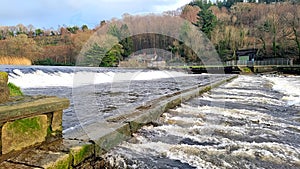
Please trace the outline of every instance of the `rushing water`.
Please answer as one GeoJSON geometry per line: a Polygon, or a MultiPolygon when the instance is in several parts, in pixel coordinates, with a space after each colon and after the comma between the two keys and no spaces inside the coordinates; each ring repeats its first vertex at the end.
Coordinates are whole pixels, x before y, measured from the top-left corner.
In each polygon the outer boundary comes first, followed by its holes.
{"type": "Polygon", "coordinates": [[[224,78],[224,75],[192,75],[185,72],[154,70],[128,69],[107,68],[55,67],[34,66],[36,67],[0,67],[0,69],[9,72],[9,81],[21,87],[25,94],[32,95],[51,95],[69,98],[71,102],[70,108],[64,111],[63,118],[63,126],[64,132],[79,128],[83,125],[93,123],[93,121],[105,120],[105,118],[129,112],[133,109],[146,103],[151,100],[189,88],[193,86],[202,86],[224,78]]]}
{"type": "Polygon", "coordinates": [[[115,148],[103,157],[109,166],[115,168],[220,168],[300,168],[300,125],[299,121],[300,105],[300,77],[294,76],[277,76],[269,75],[261,76],[241,76],[233,81],[199,97],[191,100],[182,104],[176,108],[170,110],[164,114],[155,126],[151,125],[144,127],[137,132],[132,139],[115,148]]]}
{"type": "MultiPolygon", "coordinates": [[[[252,76],[240,76],[231,82],[191,100],[183,103],[179,106],[164,113],[155,126],[151,125],[144,127],[134,134],[133,138],[110,151],[103,157],[109,167],[116,168],[257,168],[300,168],[300,76],[260,75],[252,76]]],[[[9,72],[10,81],[21,87],[25,94],[34,95],[40,94],[45,95],[52,95],[69,98],[71,102],[70,108],[64,112],[63,121],[64,132],[74,129],[86,123],[90,123],[123,113],[156,98],[195,86],[202,86],[227,77],[227,75],[191,75],[184,72],[151,70],[125,69],[81,68],[65,67],[0,67],[0,70],[9,72]]]]}

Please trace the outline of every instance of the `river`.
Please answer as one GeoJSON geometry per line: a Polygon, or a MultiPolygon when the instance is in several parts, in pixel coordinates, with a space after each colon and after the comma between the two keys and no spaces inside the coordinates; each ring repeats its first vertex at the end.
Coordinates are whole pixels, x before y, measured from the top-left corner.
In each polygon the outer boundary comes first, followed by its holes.
{"type": "Polygon", "coordinates": [[[9,72],[9,81],[21,87],[22,91],[27,95],[48,95],[69,98],[71,103],[70,108],[64,111],[63,118],[63,132],[74,130],[78,127],[80,128],[84,125],[87,125],[97,121],[105,120],[106,118],[119,115],[123,113],[127,113],[137,107],[147,103],[147,102],[165,95],[174,93],[195,86],[203,86],[211,83],[217,80],[223,79],[229,75],[208,75],[210,74],[198,75],[188,74],[183,71],[173,71],[132,69],[108,68],[65,67],[58,67],[36,66],[27,67],[3,66],[0,70],[9,72]]]}
{"type": "Polygon", "coordinates": [[[238,169],[245,168],[249,169],[252,168],[300,168],[300,77],[295,76],[259,75],[241,76],[229,83],[213,90],[189,101],[183,103],[179,106],[164,113],[159,121],[154,125],[145,126],[136,133],[132,139],[115,148],[103,157],[109,166],[113,168],[185,168],[234,168],[238,169]]]}
{"type": "MultiPolygon", "coordinates": [[[[116,147],[103,156],[107,166],[113,168],[300,168],[300,76],[268,75],[240,75],[237,79],[189,101],[183,103],[179,106],[164,113],[160,119],[154,124],[145,126],[136,133],[133,138],[116,147]]],[[[223,79],[230,75],[214,75],[208,74],[192,75],[182,71],[147,70],[135,69],[97,68],[49,67],[33,66],[29,67],[1,66],[0,70],[9,72],[9,81],[19,85],[26,95],[52,95],[69,98],[71,102],[70,108],[64,111],[63,120],[63,127],[64,133],[82,126],[130,111],[136,107],[144,104],[151,100],[195,86],[202,86],[223,79]]]]}

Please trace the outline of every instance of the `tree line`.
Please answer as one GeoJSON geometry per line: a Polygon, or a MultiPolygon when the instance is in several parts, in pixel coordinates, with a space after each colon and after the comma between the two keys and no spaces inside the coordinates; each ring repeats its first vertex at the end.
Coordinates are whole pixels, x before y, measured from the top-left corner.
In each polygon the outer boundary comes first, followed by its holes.
{"type": "Polygon", "coordinates": [[[76,61],[76,56],[80,50],[85,41],[87,41],[94,31],[89,29],[85,24],[80,28],[76,26],[68,27],[61,27],[57,30],[51,29],[36,29],[31,25],[25,26],[21,24],[15,26],[0,26],[0,57],[25,57],[29,59],[34,63],[38,64],[67,65],[74,65],[76,61]]]}
{"type": "Polygon", "coordinates": [[[220,55],[224,61],[234,59],[236,50],[254,48],[259,49],[261,57],[284,57],[299,60],[300,56],[300,8],[299,1],[290,1],[286,2],[280,1],[258,1],[258,3],[244,3],[237,1],[230,1],[218,2],[215,4],[206,1],[196,0],[184,7],[181,16],[193,23],[210,38],[220,55]]]}
{"type": "MultiPolygon", "coordinates": [[[[199,59],[193,50],[189,48],[181,41],[170,36],[160,35],[148,33],[143,34],[139,34],[129,37],[128,25],[112,20],[110,21],[102,21],[95,28],[91,29],[86,25],[78,26],[64,26],[60,27],[56,30],[52,29],[37,29],[32,25],[25,26],[21,24],[14,26],[0,26],[0,57],[11,56],[28,58],[36,64],[63,65],[75,65],[77,56],[83,56],[82,65],[87,66],[116,66],[120,61],[125,59],[131,54],[136,51],[147,48],[157,48],[170,51],[175,57],[169,58],[175,60],[183,60],[188,63],[198,63],[199,59]],[[85,46],[87,41],[91,38],[93,34],[99,30],[104,31],[110,36],[105,37],[108,44],[115,43],[112,47],[97,42],[104,40],[95,39],[95,43],[85,46]]],[[[223,61],[236,59],[235,54],[236,50],[241,49],[255,48],[259,50],[259,54],[263,57],[284,57],[296,60],[300,59],[300,9],[299,0],[290,1],[258,0],[259,1],[250,0],[246,3],[236,0],[218,1],[214,3],[204,0],[195,0],[176,11],[171,11],[165,12],[165,14],[179,16],[191,23],[207,36],[214,46],[223,61]]],[[[152,15],[148,21],[142,17],[136,16],[132,22],[137,22],[135,29],[141,29],[138,25],[147,24],[158,27],[163,24],[152,25],[151,19],[158,19],[152,15]]],[[[181,34],[191,34],[190,29],[183,25],[179,25],[181,30],[181,34]]],[[[126,14],[123,19],[133,18],[133,16],[126,14]]],[[[171,26],[162,29],[172,29],[171,26]]]]}

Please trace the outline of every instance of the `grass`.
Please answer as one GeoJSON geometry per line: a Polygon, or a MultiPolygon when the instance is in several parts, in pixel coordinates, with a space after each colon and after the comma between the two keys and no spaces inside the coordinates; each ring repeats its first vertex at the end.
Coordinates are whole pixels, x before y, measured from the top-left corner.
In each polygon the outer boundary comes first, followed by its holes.
{"type": "Polygon", "coordinates": [[[24,57],[8,56],[0,56],[0,65],[30,65],[32,64],[30,60],[28,58],[24,57]]]}
{"type": "Polygon", "coordinates": [[[250,68],[246,67],[245,67],[241,69],[242,72],[247,73],[251,73],[252,72],[250,68]]]}
{"type": "Polygon", "coordinates": [[[5,72],[0,72],[0,79],[5,82],[9,81],[8,80],[8,74],[5,72]]]}
{"type": "Polygon", "coordinates": [[[8,85],[10,92],[10,96],[22,96],[23,94],[20,88],[20,87],[17,86],[10,82],[9,81],[8,85]]]}
{"type": "MultiPolygon", "coordinates": [[[[19,87],[14,84],[10,82],[7,85],[9,89],[10,93],[10,96],[22,96],[23,94],[20,88],[21,87],[19,87]]],[[[0,72],[0,79],[1,83],[7,83],[8,79],[8,73],[4,72],[0,72]]]]}

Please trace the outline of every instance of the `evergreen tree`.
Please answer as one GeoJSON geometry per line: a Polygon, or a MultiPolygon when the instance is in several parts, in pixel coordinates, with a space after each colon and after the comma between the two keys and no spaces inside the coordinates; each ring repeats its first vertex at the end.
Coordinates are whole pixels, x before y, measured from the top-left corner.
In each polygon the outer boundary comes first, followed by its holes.
{"type": "Polygon", "coordinates": [[[94,44],[84,55],[84,65],[87,66],[99,66],[101,63],[106,54],[106,50],[102,47],[101,48],[98,44],[94,43],[94,44]]]}
{"type": "Polygon", "coordinates": [[[200,30],[206,34],[208,38],[211,38],[211,32],[213,31],[217,24],[217,19],[216,17],[210,9],[205,9],[201,10],[198,14],[199,18],[197,25],[199,28],[200,26],[200,30]]]}
{"type": "Polygon", "coordinates": [[[130,33],[127,25],[125,24],[123,24],[119,29],[116,24],[109,27],[108,33],[118,38],[119,42],[119,44],[123,47],[124,51],[122,52],[121,52],[123,57],[128,57],[133,51],[133,41],[131,37],[130,38],[130,33]]]}
{"type": "Polygon", "coordinates": [[[131,37],[130,38],[130,33],[127,25],[125,24],[123,24],[120,29],[122,39],[121,39],[120,43],[122,46],[124,50],[122,53],[123,57],[128,57],[133,51],[133,41],[131,37]]]}
{"type": "Polygon", "coordinates": [[[112,35],[118,38],[119,42],[122,38],[121,31],[117,26],[117,25],[114,24],[114,25],[109,26],[108,34],[112,35]]]}
{"type": "Polygon", "coordinates": [[[100,61],[102,62],[98,65],[101,67],[112,67],[117,66],[117,63],[118,59],[115,54],[114,52],[110,52],[100,61]]]}
{"type": "Polygon", "coordinates": [[[112,47],[112,48],[106,55],[102,60],[99,66],[104,67],[110,67],[117,66],[117,65],[121,59],[122,57],[122,53],[125,51],[122,49],[122,45],[118,44],[112,47]]]}

